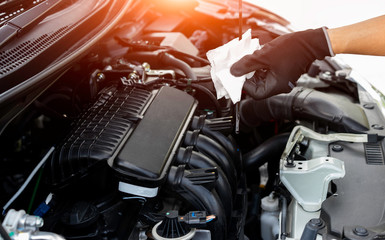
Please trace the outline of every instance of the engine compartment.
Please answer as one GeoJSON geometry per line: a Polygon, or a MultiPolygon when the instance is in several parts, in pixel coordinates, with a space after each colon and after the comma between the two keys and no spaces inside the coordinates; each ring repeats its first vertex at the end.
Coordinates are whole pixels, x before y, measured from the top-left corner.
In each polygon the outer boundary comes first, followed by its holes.
{"type": "MultiPolygon", "coordinates": [[[[117,26],[80,60],[75,62],[45,91],[5,127],[0,137],[1,148],[0,155],[0,203],[3,207],[3,227],[14,234],[13,239],[27,233],[29,239],[287,239],[382,239],[385,232],[383,202],[385,193],[383,176],[385,169],[384,152],[385,120],[376,102],[349,74],[350,69],[331,58],[314,62],[290,93],[256,101],[245,95],[239,105],[239,119],[236,107],[229,99],[217,99],[210,75],[210,67],[205,55],[207,51],[223,44],[236,37],[238,29],[237,7],[235,3],[222,4],[208,1],[194,1],[182,6],[167,6],[153,1],[137,1],[117,26]]],[[[252,28],[252,36],[259,38],[262,44],[290,31],[284,19],[251,5],[244,7],[244,28],[252,28]]]]}

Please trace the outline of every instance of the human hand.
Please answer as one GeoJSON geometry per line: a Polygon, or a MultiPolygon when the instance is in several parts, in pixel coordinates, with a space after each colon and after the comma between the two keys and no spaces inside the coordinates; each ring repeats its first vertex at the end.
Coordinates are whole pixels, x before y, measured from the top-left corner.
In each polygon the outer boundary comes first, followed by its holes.
{"type": "Polygon", "coordinates": [[[230,72],[235,76],[241,76],[252,71],[256,71],[253,77],[245,81],[243,88],[249,95],[255,99],[263,99],[281,93],[289,92],[294,87],[297,80],[307,69],[314,60],[318,59],[322,59],[326,56],[330,56],[334,54],[329,47],[328,37],[324,28],[314,29],[286,34],[281,36],[264,45],[261,50],[257,50],[252,54],[245,56],[231,66],[230,72]]]}

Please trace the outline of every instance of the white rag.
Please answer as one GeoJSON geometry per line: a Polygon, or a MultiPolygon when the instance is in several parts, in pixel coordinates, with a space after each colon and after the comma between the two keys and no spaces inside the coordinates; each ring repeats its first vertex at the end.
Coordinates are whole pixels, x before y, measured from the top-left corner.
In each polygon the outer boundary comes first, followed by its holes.
{"type": "Polygon", "coordinates": [[[225,44],[215,49],[208,51],[206,55],[211,65],[211,77],[213,81],[217,94],[218,99],[225,97],[226,99],[230,98],[234,104],[241,100],[242,88],[246,78],[250,78],[253,76],[254,72],[249,73],[242,76],[238,77],[233,76],[230,72],[230,68],[233,64],[244,56],[253,53],[255,50],[259,50],[261,47],[259,43],[259,38],[251,39],[251,28],[242,35],[242,40],[236,38],[225,44]]]}

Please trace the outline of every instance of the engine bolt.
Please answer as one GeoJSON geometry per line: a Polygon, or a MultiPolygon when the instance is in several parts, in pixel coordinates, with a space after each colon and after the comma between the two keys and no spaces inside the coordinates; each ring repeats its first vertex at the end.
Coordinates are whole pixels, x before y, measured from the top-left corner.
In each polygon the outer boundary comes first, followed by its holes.
{"type": "Polygon", "coordinates": [[[334,145],[333,144],[332,149],[334,152],[339,152],[343,151],[343,147],[340,145],[334,145]]]}
{"type": "Polygon", "coordinates": [[[315,218],[310,220],[310,224],[316,227],[318,227],[322,226],[323,223],[322,220],[315,218]]]}
{"type": "Polygon", "coordinates": [[[364,108],[369,109],[374,109],[374,105],[370,103],[367,103],[363,105],[364,108]]]}
{"type": "Polygon", "coordinates": [[[96,77],[96,81],[99,82],[103,82],[101,81],[105,80],[106,77],[105,76],[103,73],[98,73],[96,77]]]}
{"type": "Polygon", "coordinates": [[[322,78],[330,81],[331,79],[332,81],[332,73],[328,71],[321,73],[320,76],[322,78]]]}
{"type": "Polygon", "coordinates": [[[369,234],[366,228],[362,227],[356,227],[355,229],[354,227],[353,233],[358,236],[367,236],[369,234]]]}
{"type": "Polygon", "coordinates": [[[384,126],[383,126],[379,124],[373,124],[372,127],[373,128],[377,130],[384,130],[384,126]]]}
{"type": "Polygon", "coordinates": [[[149,63],[145,62],[142,64],[142,66],[145,72],[149,72],[151,69],[151,67],[149,63]]]}

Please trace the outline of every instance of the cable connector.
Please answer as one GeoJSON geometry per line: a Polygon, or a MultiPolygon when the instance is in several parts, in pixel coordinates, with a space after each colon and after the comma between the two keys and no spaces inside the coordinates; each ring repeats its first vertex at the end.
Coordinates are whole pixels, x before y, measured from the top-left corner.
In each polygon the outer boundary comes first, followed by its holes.
{"type": "Polygon", "coordinates": [[[179,216],[179,222],[183,222],[189,226],[190,227],[195,228],[204,227],[206,224],[207,223],[215,219],[215,217],[216,216],[212,215],[207,216],[205,211],[190,211],[190,212],[183,216],[179,216]]]}

